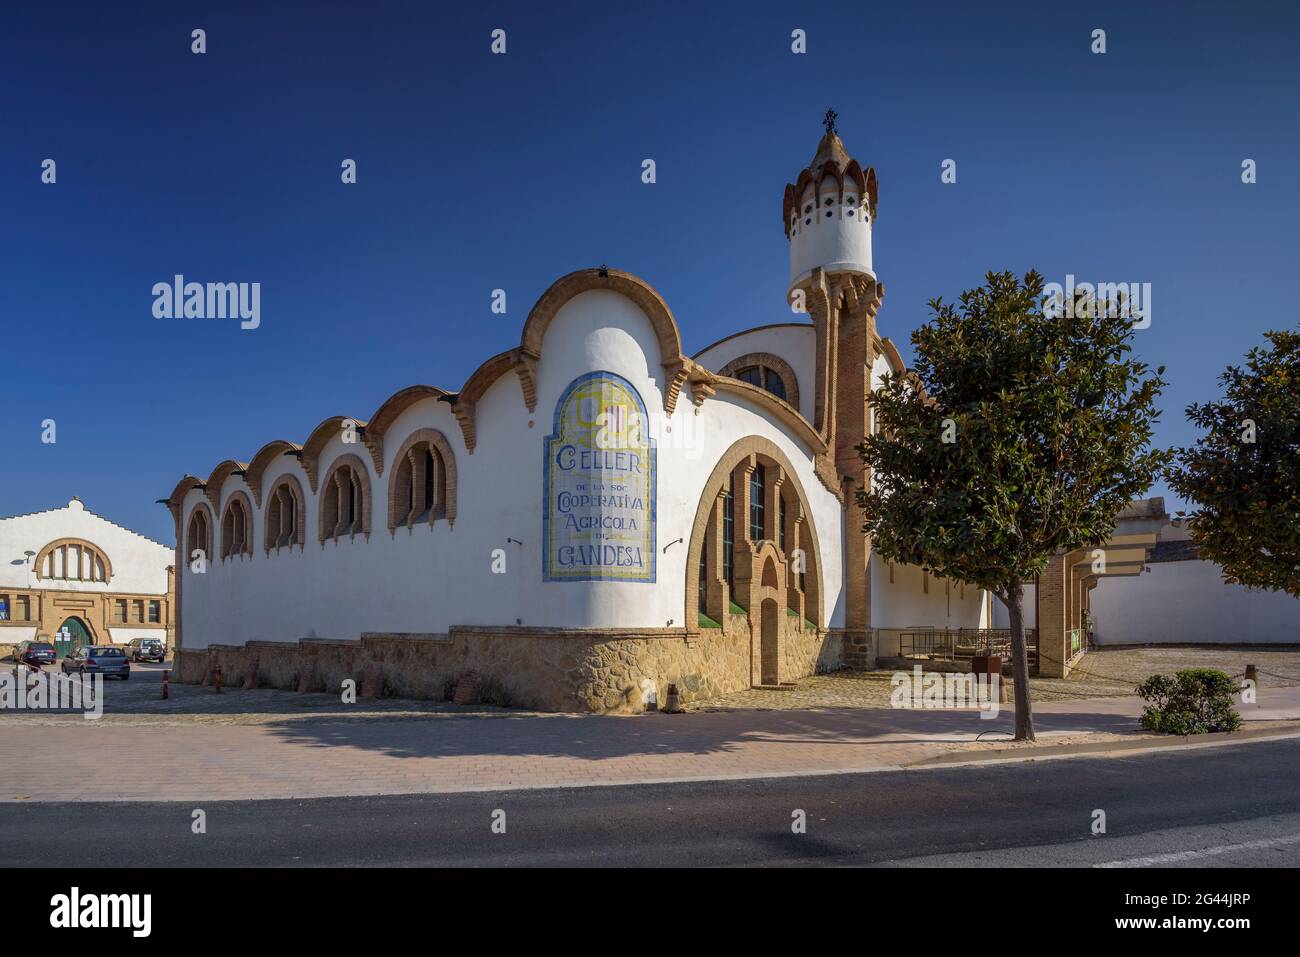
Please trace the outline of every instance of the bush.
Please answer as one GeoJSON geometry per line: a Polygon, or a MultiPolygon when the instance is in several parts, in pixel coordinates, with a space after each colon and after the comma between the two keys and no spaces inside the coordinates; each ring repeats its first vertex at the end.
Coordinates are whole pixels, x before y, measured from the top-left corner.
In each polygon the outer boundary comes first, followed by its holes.
{"type": "Polygon", "coordinates": [[[1139,722],[1144,729],[1161,733],[1184,735],[1237,730],[1242,720],[1233,703],[1233,695],[1238,689],[1232,678],[1223,671],[1212,669],[1189,669],[1178,672],[1175,676],[1153,675],[1136,688],[1137,694],[1147,703],[1139,722]]]}

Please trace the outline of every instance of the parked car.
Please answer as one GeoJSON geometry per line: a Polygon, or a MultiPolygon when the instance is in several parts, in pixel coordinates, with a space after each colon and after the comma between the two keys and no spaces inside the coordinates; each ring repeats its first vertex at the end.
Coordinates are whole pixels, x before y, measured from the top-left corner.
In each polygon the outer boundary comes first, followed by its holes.
{"type": "Polygon", "coordinates": [[[101,647],[85,646],[77,649],[71,654],[63,659],[61,669],[65,674],[75,672],[82,674],[102,674],[106,676],[116,676],[129,681],[130,673],[130,661],[122,649],[115,647],[101,647]]]}
{"type": "Polygon", "coordinates": [[[24,640],[15,647],[13,657],[16,662],[31,664],[41,666],[54,664],[57,658],[55,646],[48,641],[32,640],[24,640]]]}
{"type": "Polygon", "coordinates": [[[126,653],[129,659],[136,662],[147,661],[163,662],[165,658],[165,645],[161,639],[153,638],[137,638],[132,640],[127,644],[126,653]]]}

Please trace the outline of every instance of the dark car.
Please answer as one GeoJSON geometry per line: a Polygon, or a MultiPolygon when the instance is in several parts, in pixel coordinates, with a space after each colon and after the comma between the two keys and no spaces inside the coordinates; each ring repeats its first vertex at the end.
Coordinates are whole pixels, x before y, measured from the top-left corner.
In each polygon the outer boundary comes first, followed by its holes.
{"type": "Polygon", "coordinates": [[[76,649],[73,653],[63,659],[61,668],[64,673],[77,672],[81,674],[102,674],[106,676],[116,676],[129,681],[130,673],[130,662],[123,650],[116,647],[98,647],[88,646],[76,649]]]}
{"type": "Polygon", "coordinates": [[[13,656],[16,662],[39,665],[53,665],[57,657],[55,646],[48,641],[30,640],[24,640],[16,646],[13,656]]]}
{"type": "Polygon", "coordinates": [[[163,662],[165,658],[165,645],[161,639],[153,638],[137,638],[131,640],[126,647],[126,653],[129,659],[136,662],[147,661],[163,662]]]}

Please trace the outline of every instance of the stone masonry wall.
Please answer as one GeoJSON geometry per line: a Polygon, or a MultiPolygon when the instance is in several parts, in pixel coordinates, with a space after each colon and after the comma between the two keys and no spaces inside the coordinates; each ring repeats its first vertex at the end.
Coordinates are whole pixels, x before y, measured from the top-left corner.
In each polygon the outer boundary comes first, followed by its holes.
{"type": "MultiPolygon", "coordinates": [[[[255,686],[320,691],[339,689],[344,678],[354,678],[360,695],[440,700],[471,671],[501,704],[543,711],[633,713],[645,710],[643,688],[655,687],[660,707],[665,704],[669,682],[677,684],[683,703],[749,688],[752,682],[748,624],[745,616],[734,616],[727,630],[703,628],[697,635],[673,628],[621,633],[456,627],[447,635],[363,635],[360,641],[306,639],[299,642],[251,642],[244,646],[213,646],[204,650],[177,649],[173,679],[186,684],[211,680],[212,670],[220,666],[224,687],[240,687],[251,677],[255,686]]],[[[842,638],[790,626],[783,637],[783,678],[787,680],[843,666],[842,638]]]]}

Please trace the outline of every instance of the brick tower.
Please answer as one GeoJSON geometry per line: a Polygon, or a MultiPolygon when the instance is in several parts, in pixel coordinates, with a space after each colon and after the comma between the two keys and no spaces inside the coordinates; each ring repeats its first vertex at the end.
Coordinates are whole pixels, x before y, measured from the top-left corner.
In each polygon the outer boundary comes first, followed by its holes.
{"type": "Polygon", "coordinates": [[[877,213],[878,188],[875,171],[850,157],[835,128],[835,113],[828,109],[824,122],[826,130],[809,165],[785,189],[782,220],[790,248],[790,301],[810,314],[816,334],[816,391],[813,424],[827,444],[829,457],[844,495],[845,521],[845,649],[850,666],[872,666],[870,591],[870,541],[864,533],[854,493],[869,481],[869,474],[855,450],[871,426],[868,405],[872,367],[877,351],[876,315],[884,292],[872,268],[872,234],[877,213]]]}

